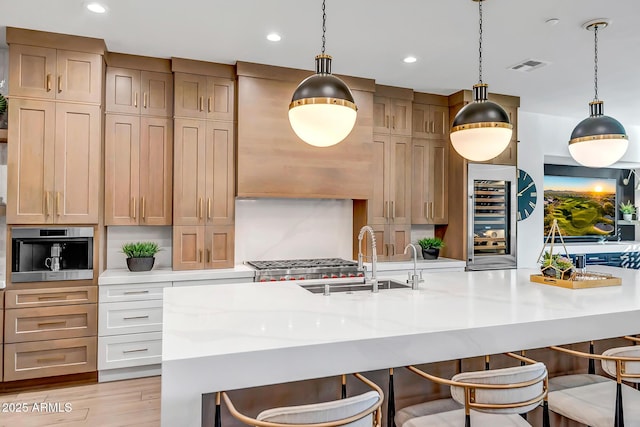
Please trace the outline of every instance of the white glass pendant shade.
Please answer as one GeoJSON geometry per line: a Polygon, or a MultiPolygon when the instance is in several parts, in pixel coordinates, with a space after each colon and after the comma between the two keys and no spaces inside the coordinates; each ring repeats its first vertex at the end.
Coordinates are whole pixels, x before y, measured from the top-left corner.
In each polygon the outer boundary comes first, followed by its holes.
{"type": "Polygon", "coordinates": [[[334,145],[344,140],[350,133],[355,125],[357,114],[356,110],[348,106],[336,105],[326,103],[322,104],[308,104],[298,106],[289,110],[289,120],[293,130],[300,139],[311,145],[318,147],[325,147],[334,145]]]}
{"type": "Polygon", "coordinates": [[[621,159],[626,152],[628,147],[628,140],[617,138],[615,139],[597,139],[570,144],[569,149],[572,158],[582,165],[589,167],[606,167],[611,165],[621,159]]]}
{"type": "Polygon", "coordinates": [[[489,160],[496,157],[506,149],[511,140],[512,132],[512,128],[496,127],[485,127],[481,128],[471,128],[450,133],[451,143],[456,152],[466,159],[479,162],[489,160]]]}

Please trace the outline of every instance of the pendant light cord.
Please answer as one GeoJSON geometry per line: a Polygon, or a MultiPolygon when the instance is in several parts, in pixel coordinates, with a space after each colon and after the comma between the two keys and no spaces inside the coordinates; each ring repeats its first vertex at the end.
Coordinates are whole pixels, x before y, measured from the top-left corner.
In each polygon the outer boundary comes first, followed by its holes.
{"type": "Polygon", "coordinates": [[[483,31],[483,23],[482,4],[483,0],[479,0],[478,2],[479,8],[479,83],[482,84],[482,51],[483,31]]]}
{"type": "Polygon", "coordinates": [[[594,47],[595,45],[594,52],[594,82],[595,94],[594,101],[598,101],[598,25],[594,25],[594,47]]]}
{"type": "Polygon", "coordinates": [[[326,39],[325,35],[326,31],[326,9],[325,0],[323,0],[322,7],[323,16],[322,19],[322,48],[321,53],[325,55],[325,49],[326,39]]]}

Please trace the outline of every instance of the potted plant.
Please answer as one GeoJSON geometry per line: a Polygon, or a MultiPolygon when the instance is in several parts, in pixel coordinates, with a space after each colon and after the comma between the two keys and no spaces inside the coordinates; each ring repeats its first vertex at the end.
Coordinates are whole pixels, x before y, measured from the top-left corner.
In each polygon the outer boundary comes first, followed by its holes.
{"type": "Polygon", "coordinates": [[[566,280],[570,279],[574,271],[574,266],[570,259],[564,256],[557,254],[551,254],[547,251],[545,251],[543,258],[540,262],[542,273],[546,276],[553,277],[566,280]]]}
{"type": "Polygon", "coordinates": [[[620,211],[621,211],[623,215],[623,219],[626,221],[631,221],[632,219],[632,215],[636,213],[636,209],[634,205],[629,201],[628,200],[627,204],[624,203],[620,203],[620,211]]]}
{"type": "Polygon", "coordinates": [[[424,238],[419,240],[418,243],[422,249],[422,254],[424,259],[429,259],[434,260],[438,258],[440,249],[445,246],[441,238],[434,237],[432,238],[424,238]]]}
{"type": "Polygon", "coordinates": [[[160,250],[156,242],[134,242],[130,243],[125,243],[122,247],[122,251],[127,257],[127,265],[130,271],[147,271],[151,270],[154,264],[155,259],[154,255],[160,250]]]}

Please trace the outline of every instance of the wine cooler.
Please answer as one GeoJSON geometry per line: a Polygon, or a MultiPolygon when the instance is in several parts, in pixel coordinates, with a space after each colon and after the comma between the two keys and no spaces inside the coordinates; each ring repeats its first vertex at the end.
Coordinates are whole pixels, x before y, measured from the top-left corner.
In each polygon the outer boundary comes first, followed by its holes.
{"type": "Polygon", "coordinates": [[[512,166],[477,164],[468,164],[468,233],[467,270],[476,270],[516,268],[516,191],[517,186],[516,177],[516,168],[512,166]]]}

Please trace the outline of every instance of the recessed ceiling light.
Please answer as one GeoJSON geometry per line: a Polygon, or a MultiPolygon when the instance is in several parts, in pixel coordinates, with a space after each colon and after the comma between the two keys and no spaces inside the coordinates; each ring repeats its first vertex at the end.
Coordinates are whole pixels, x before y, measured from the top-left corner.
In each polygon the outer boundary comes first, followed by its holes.
{"type": "Polygon", "coordinates": [[[267,39],[270,41],[275,42],[277,42],[281,40],[281,36],[279,34],[275,33],[271,33],[267,35],[267,39]]]}
{"type": "Polygon", "coordinates": [[[546,24],[550,26],[554,26],[558,24],[560,21],[560,19],[556,18],[550,18],[545,21],[546,24]]]}
{"type": "Polygon", "coordinates": [[[91,2],[86,4],[86,8],[90,11],[94,13],[102,14],[106,12],[106,10],[107,10],[105,6],[99,3],[95,2],[91,2]]]}
{"type": "Polygon", "coordinates": [[[406,63],[415,63],[417,60],[417,58],[413,56],[408,56],[403,59],[403,61],[406,63]]]}

